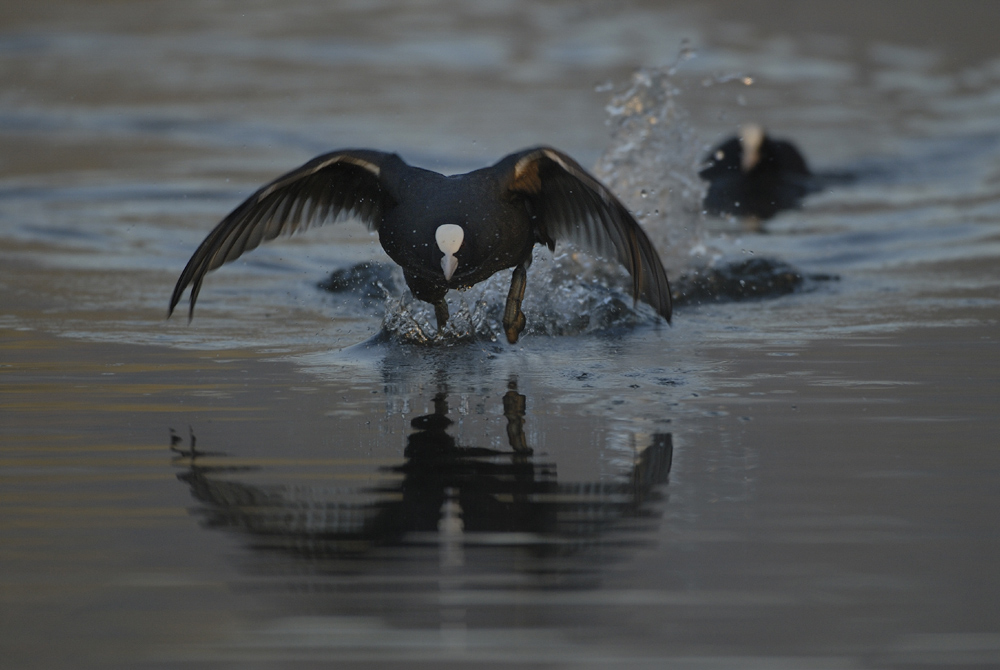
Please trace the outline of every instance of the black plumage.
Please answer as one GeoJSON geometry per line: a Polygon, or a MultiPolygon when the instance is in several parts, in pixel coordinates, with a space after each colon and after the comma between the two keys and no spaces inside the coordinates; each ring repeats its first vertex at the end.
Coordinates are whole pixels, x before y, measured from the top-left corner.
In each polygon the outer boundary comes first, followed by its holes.
{"type": "Polygon", "coordinates": [[[460,175],[448,176],[407,165],[398,155],[369,150],[343,150],[325,154],[262,187],[218,224],[198,248],[179,277],[169,304],[171,314],[186,288],[191,285],[189,319],[206,273],[281,234],[288,234],[326,222],[356,217],[377,233],[385,252],[403,269],[405,280],[416,298],[434,304],[439,328],[449,319],[445,297],[447,290],[471,286],[504,269],[515,268],[503,320],[508,340],[515,343],[526,322],[520,308],[533,246],[539,242],[553,250],[557,241],[571,241],[586,250],[619,261],[631,275],[633,298],[647,300],[669,323],[671,312],[671,297],[666,273],[651,241],[622,203],[602,184],[568,156],[552,148],[538,147],[509,155],[493,166],[460,175]]]}
{"type": "Polygon", "coordinates": [[[805,196],[820,189],[819,184],[814,178],[801,152],[791,142],[770,138],[759,126],[749,125],[742,128],[739,136],[728,139],[713,149],[706,158],[706,166],[698,173],[702,179],[710,183],[703,202],[704,209],[711,215],[731,215],[769,219],[781,211],[800,207],[805,196]]]}

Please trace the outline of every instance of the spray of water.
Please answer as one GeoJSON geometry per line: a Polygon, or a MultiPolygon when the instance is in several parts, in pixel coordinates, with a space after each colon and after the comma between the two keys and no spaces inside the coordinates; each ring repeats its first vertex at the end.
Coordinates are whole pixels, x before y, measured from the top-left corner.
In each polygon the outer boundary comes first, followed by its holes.
{"type": "Polygon", "coordinates": [[[612,130],[612,142],[596,165],[595,172],[624,202],[653,240],[669,272],[675,273],[689,267],[692,250],[698,248],[703,238],[701,221],[704,187],[697,175],[703,143],[690,123],[688,114],[680,102],[684,91],[676,77],[678,67],[695,53],[685,47],[674,64],[660,68],[642,68],[636,71],[626,87],[614,94],[607,107],[608,123],[612,130]]]}
{"type": "MultiPolygon", "coordinates": [[[[658,317],[653,309],[644,303],[634,304],[622,272],[616,267],[597,259],[571,251],[554,255],[537,248],[528,277],[528,286],[522,307],[527,317],[526,335],[562,336],[598,332],[656,322],[658,317]]],[[[505,341],[501,319],[511,276],[504,271],[469,289],[449,294],[451,316],[445,327],[438,332],[433,307],[413,298],[408,291],[399,296],[388,295],[382,326],[383,333],[401,342],[427,344],[434,343],[445,344],[468,340],[505,341]]]]}

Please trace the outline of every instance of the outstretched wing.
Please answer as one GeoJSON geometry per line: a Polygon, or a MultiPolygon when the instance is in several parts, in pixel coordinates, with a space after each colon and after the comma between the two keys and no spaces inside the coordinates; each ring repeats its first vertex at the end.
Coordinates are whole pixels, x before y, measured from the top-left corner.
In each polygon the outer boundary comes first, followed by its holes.
{"type": "Polygon", "coordinates": [[[568,240],[595,254],[616,259],[626,268],[633,280],[632,294],[635,299],[642,298],[651,305],[669,322],[672,309],[670,289],[664,267],[649,238],[623,204],[601,183],[567,155],[549,147],[540,147],[515,154],[507,158],[513,165],[508,190],[526,195],[537,214],[542,240],[552,246],[559,240],[568,240]]]}
{"type": "Polygon", "coordinates": [[[384,210],[394,203],[381,178],[383,166],[390,160],[401,161],[396,155],[370,150],[343,150],[322,155],[262,187],[220,222],[199,246],[178,279],[171,298],[168,315],[172,313],[187,286],[191,286],[189,316],[190,320],[205,274],[282,234],[290,234],[325,222],[357,217],[373,230],[377,230],[384,210]]]}

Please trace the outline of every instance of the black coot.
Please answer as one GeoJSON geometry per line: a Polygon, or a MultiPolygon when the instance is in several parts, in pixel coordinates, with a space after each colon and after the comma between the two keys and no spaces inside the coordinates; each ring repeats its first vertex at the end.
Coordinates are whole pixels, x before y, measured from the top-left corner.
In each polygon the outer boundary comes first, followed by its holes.
{"type": "Polygon", "coordinates": [[[710,184],[702,205],[709,214],[718,215],[732,214],[737,216],[767,219],[784,210],[798,208],[805,196],[820,189],[801,153],[791,142],[771,138],[756,124],[741,127],[739,136],[728,139],[713,149],[706,158],[707,166],[699,172],[699,176],[710,184]]]}
{"type": "Polygon", "coordinates": [[[644,299],[669,322],[671,314],[671,295],[665,270],[649,238],[620,201],[604,186],[568,156],[552,148],[538,147],[509,155],[493,166],[452,177],[407,165],[398,155],[369,150],[342,150],[322,155],[261,188],[218,224],[193,254],[176,284],[170,303],[171,314],[186,287],[191,286],[189,319],[206,273],[281,234],[290,234],[318,223],[356,217],[377,233],[385,252],[402,268],[406,282],[416,298],[434,305],[439,329],[448,320],[445,296],[448,290],[472,286],[507,268],[515,268],[502,322],[509,342],[516,342],[526,323],[521,306],[533,246],[540,243],[554,249],[556,241],[572,241],[586,250],[618,260],[632,276],[632,297],[644,299]]]}

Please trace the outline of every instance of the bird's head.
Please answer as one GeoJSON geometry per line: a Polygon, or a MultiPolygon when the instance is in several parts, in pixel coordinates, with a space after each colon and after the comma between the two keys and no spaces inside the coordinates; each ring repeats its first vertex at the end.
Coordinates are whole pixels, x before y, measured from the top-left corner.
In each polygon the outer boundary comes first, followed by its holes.
{"type": "Polygon", "coordinates": [[[438,247],[444,255],[442,256],[441,265],[446,281],[450,281],[458,265],[458,260],[454,254],[462,247],[464,239],[464,230],[461,226],[453,224],[445,224],[437,227],[435,234],[435,239],[438,247]]]}

